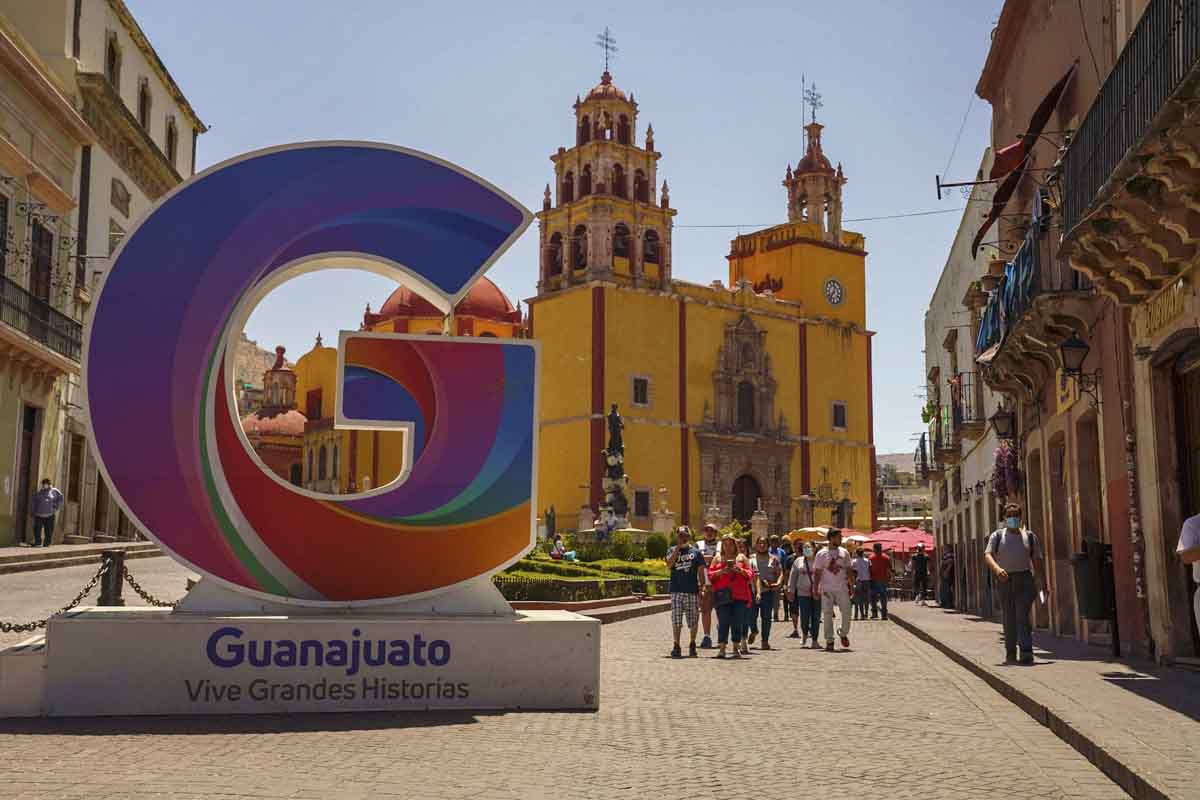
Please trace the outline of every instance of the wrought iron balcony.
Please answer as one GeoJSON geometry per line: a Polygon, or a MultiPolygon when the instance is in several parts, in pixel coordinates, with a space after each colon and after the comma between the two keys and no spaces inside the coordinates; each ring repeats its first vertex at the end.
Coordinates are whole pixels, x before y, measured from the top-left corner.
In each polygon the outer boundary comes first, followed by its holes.
{"type": "Polygon", "coordinates": [[[974,440],[980,438],[986,429],[987,422],[984,409],[982,383],[974,372],[962,372],[950,379],[951,411],[955,435],[974,440]]]}
{"type": "Polygon", "coordinates": [[[47,302],[35,296],[6,276],[0,276],[0,322],[14,329],[72,361],[79,362],[81,356],[82,336],[82,325],[56,310],[47,302]]]}
{"type": "Polygon", "coordinates": [[[1072,268],[1089,277],[1099,291],[1123,305],[1139,304],[1173,283],[1199,254],[1192,235],[1198,220],[1193,198],[1196,181],[1195,163],[1200,162],[1200,141],[1194,132],[1200,124],[1200,107],[1195,103],[1200,85],[1200,0],[1152,0],[1063,156],[1063,240],[1060,254],[1072,268]]]}
{"type": "Polygon", "coordinates": [[[1200,60],[1200,0],[1152,0],[1072,140],[1063,162],[1066,183],[1064,199],[1064,230],[1070,231],[1080,222],[1119,164],[1131,150],[1140,144],[1157,116],[1200,60]]]}

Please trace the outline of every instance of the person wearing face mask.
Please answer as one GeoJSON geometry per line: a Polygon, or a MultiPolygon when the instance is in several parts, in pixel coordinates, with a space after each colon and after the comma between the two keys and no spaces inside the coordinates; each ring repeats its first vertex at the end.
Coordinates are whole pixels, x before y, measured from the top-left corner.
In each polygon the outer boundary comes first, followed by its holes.
{"type": "Polygon", "coordinates": [[[1037,566],[1041,558],[1040,544],[1034,533],[1022,526],[1021,505],[1011,502],[1005,505],[1005,526],[992,533],[985,548],[985,561],[997,579],[1002,607],[1005,650],[1005,664],[1017,661],[1022,664],[1034,664],[1031,618],[1032,605],[1037,593],[1037,566]]]}
{"type": "Polygon", "coordinates": [[[832,528],[827,532],[828,544],[814,559],[814,579],[817,584],[821,599],[821,610],[826,641],[826,651],[834,652],[834,607],[837,607],[841,619],[840,640],[843,649],[850,649],[849,633],[851,625],[851,607],[850,584],[853,578],[849,552],[841,546],[842,534],[840,529],[832,528]]]}
{"type": "Polygon", "coordinates": [[[789,638],[802,638],[801,647],[807,646],[810,640],[814,649],[819,648],[818,630],[819,622],[819,598],[816,589],[814,562],[814,549],[812,544],[804,543],[801,553],[793,562],[788,578],[787,593],[788,600],[792,607],[793,632],[789,638]]]}

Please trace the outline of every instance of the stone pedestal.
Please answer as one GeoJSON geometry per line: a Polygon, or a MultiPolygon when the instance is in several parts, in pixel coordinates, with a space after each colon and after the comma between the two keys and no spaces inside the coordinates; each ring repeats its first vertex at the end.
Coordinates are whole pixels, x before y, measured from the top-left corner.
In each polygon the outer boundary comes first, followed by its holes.
{"type": "Polygon", "coordinates": [[[770,523],[768,515],[762,508],[760,503],[760,507],[751,515],[751,526],[752,540],[756,540],[761,537],[767,537],[769,534],[769,527],[770,523]]]}
{"type": "Polygon", "coordinates": [[[591,529],[595,526],[596,517],[591,507],[585,504],[580,507],[578,514],[578,520],[576,530],[581,531],[591,529]]]}
{"type": "Polygon", "coordinates": [[[704,518],[704,523],[716,525],[719,528],[724,528],[728,523],[728,515],[726,515],[721,507],[715,505],[711,505],[705,509],[704,518]]]}
{"type": "Polygon", "coordinates": [[[675,527],[675,515],[667,509],[660,509],[652,514],[652,530],[657,533],[662,533],[667,534],[669,538],[675,527]]]}

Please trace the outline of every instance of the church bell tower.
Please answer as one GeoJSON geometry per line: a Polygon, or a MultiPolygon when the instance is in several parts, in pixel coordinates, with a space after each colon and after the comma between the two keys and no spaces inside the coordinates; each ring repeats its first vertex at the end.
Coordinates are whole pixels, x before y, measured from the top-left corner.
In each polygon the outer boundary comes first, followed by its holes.
{"type": "Polygon", "coordinates": [[[794,171],[789,164],[783,184],[787,188],[789,222],[807,222],[816,224],[827,241],[840,244],[842,227],[842,187],[847,182],[840,163],[834,168],[822,151],[821,132],[824,126],[814,120],[804,127],[806,138],[806,153],[794,171]]]}
{"type": "Polygon", "coordinates": [[[662,154],[655,150],[653,126],[646,127],[643,147],[638,147],[638,107],[633,97],[617,87],[606,68],[598,84],[581,100],[577,97],[573,107],[575,114],[575,144],[569,148],[560,147],[550,158],[554,165],[554,186],[546,185],[542,209],[538,214],[540,238],[539,296],[593,280],[604,280],[637,287],[664,289],[670,286],[672,219],[676,212],[670,206],[666,181],[657,193],[657,163],[662,154]]]}

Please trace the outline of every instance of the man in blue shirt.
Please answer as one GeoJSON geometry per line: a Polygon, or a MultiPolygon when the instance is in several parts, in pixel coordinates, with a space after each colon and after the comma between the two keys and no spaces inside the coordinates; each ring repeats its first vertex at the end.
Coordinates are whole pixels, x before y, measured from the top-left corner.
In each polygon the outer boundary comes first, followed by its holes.
{"type": "Polygon", "coordinates": [[[44,478],[41,483],[41,489],[35,493],[32,505],[33,527],[33,547],[41,546],[44,532],[44,546],[50,546],[53,536],[55,516],[63,502],[63,496],[59,490],[53,487],[49,478],[44,478]]]}
{"type": "Polygon", "coordinates": [[[671,603],[674,645],[670,656],[674,658],[682,657],[680,638],[685,616],[690,634],[689,657],[697,657],[696,637],[699,624],[699,594],[707,578],[706,564],[704,554],[690,543],[691,533],[685,525],[677,529],[677,545],[668,552],[665,560],[670,572],[669,588],[671,603]]]}

